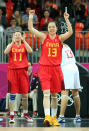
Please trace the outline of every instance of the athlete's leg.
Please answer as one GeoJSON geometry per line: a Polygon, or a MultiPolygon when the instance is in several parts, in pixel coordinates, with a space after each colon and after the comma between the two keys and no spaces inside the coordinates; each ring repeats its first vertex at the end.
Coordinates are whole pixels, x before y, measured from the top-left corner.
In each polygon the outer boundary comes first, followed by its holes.
{"type": "Polygon", "coordinates": [[[28,94],[22,94],[22,101],[23,111],[24,113],[28,113],[28,94]]]}
{"type": "Polygon", "coordinates": [[[63,116],[64,117],[65,112],[68,101],[68,97],[69,91],[67,88],[66,90],[61,92],[61,101],[60,112],[60,116],[63,116]]]}
{"type": "Polygon", "coordinates": [[[6,96],[6,110],[9,111],[9,105],[10,97],[10,93],[7,93],[6,96]]]}
{"type": "Polygon", "coordinates": [[[58,105],[57,93],[51,93],[51,110],[52,120],[52,124],[55,126],[59,126],[60,124],[59,125],[57,118],[56,120],[57,110],[57,103],[58,105]]]}
{"type": "Polygon", "coordinates": [[[79,93],[78,89],[74,89],[73,91],[72,89],[72,94],[73,96],[75,109],[76,111],[76,115],[80,115],[80,100],[79,93]]]}
{"type": "Polygon", "coordinates": [[[16,94],[14,94],[10,93],[10,104],[9,102],[10,108],[10,121],[8,122],[12,123],[16,122],[14,120],[14,116],[15,104],[16,94]]]}
{"type": "Polygon", "coordinates": [[[22,98],[21,94],[16,94],[16,98],[15,105],[15,112],[19,113],[18,112],[21,104],[21,98],[22,98]]]}
{"type": "Polygon", "coordinates": [[[29,116],[28,111],[28,94],[22,94],[22,103],[24,116],[28,122],[33,122],[32,118],[29,116]]]}
{"type": "Polygon", "coordinates": [[[43,93],[44,97],[43,100],[43,104],[45,116],[44,123],[48,125],[52,125],[52,117],[50,115],[50,90],[44,90],[43,93]]]}
{"type": "Polygon", "coordinates": [[[43,101],[44,111],[45,115],[50,115],[50,90],[44,90],[43,93],[44,96],[43,101]]]}
{"type": "Polygon", "coordinates": [[[51,114],[53,118],[57,113],[57,106],[58,102],[57,97],[57,93],[51,93],[51,114]]]}

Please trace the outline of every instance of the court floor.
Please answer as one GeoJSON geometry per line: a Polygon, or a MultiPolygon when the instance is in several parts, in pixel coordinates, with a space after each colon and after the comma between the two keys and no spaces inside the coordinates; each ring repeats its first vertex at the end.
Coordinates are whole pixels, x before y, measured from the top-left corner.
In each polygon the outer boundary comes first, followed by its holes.
{"type": "Polygon", "coordinates": [[[66,118],[66,122],[64,123],[60,123],[62,124],[58,127],[50,126],[52,127],[47,127],[47,126],[43,124],[43,120],[45,119],[41,118],[36,118],[32,119],[35,121],[32,123],[27,122],[24,118],[15,118],[15,124],[9,124],[9,118],[3,118],[3,119],[0,123],[0,131],[5,131],[3,130],[7,131],[5,130],[10,131],[18,131],[16,130],[20,131],[24,130],[25,131],[29,131],[27,130],[34,131],[76,131],[74,130],[79,131],[89,131],[89,119],[82,119],[82,122],[76,123],[73,118],[66,118]],[[6,128],[1,128],[4,127],[6,128]]]}

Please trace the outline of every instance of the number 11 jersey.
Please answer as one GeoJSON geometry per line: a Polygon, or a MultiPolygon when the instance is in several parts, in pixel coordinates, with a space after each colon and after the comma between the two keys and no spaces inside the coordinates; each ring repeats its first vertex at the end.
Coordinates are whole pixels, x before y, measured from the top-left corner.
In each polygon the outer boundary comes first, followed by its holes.
{"type": "Polygon", "coordinates": [[[19,46],[18,46],[15,44],[13,44],[9,54],[9,59],[8,68],[10,69],[23,68],[28,68],[28,62],[27,57],[27,53],[24,43],[23,43],[19,46]]]}

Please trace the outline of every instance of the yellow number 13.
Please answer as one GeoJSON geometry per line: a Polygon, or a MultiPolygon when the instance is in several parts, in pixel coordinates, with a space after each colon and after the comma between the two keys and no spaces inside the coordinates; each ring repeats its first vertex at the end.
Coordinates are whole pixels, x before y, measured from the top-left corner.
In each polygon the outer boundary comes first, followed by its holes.
{"type": "Polygon", "coordinates": [[[57,55],[57,49],[55,48],[50,49],[52,48],[48,48],[48,56],[51,57],[49,56],[56,57],[57,55]]]}

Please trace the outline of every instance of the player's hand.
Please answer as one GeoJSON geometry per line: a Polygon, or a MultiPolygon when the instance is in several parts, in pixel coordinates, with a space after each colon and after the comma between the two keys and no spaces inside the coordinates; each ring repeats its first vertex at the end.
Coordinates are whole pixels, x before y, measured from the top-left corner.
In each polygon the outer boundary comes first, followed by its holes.
{"type": "Polygon", "coordinates": [[[13,32],[12,41],[13,45],[15,42],[15,34],[13,32]]]}
{"type": "Polygon", "coordinates": [[[64,13],[64,16],[65,20],[69,18],[69,14],[68,13],[64,13]]]}
{"type": "Polygon", "coordinates": [[[35,14],[35,10],[30,10],[29,13],[29,15],[34,15],[35,14]]]}
{"type": "Polygon", "coordinates": [[[26,38],[25,33],[23,33],[22,37],[21,35],[21,40],[24,41],[25,41],[25,36],[26,38]]]}

